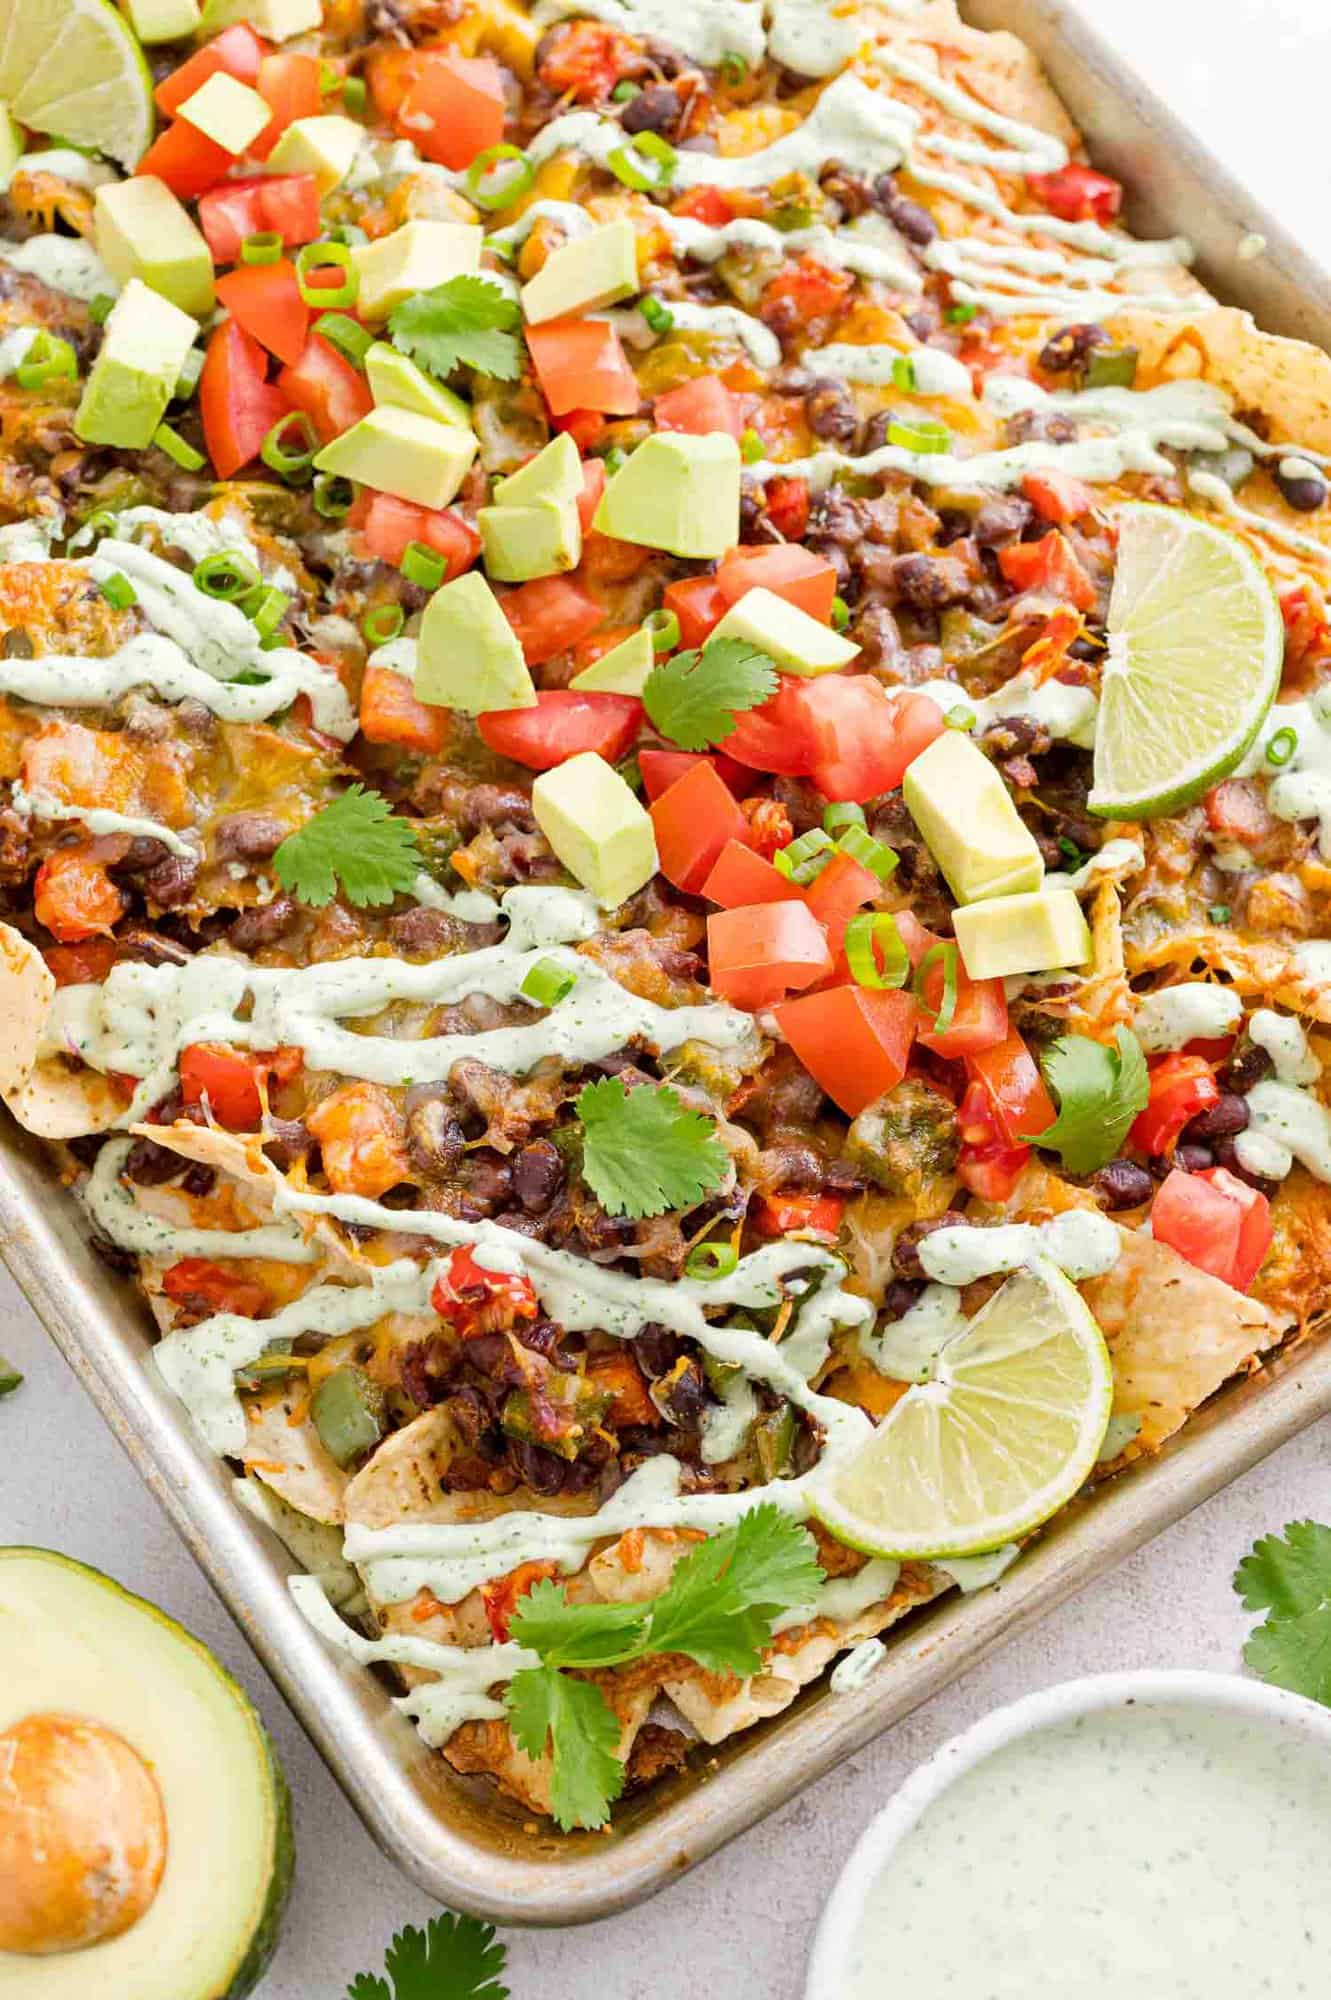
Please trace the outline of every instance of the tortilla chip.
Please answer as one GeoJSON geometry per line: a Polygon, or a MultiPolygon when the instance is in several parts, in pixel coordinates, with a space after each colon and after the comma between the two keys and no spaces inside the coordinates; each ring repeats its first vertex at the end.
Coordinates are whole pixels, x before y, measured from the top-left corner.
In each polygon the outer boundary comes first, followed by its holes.
{"type": "Polygon", "coordinates": [[[57,985],[38,950],[13,927],[0,923],[0,1096],[23,1128],[43,1138],[64,1139],[113,1129],[124,1107],[106,1078],[91,1069],[74,1069],[59,1057],[38,1061],[37,1052],[57,985]]]}
{"type": "Polygon", "coordinates": [[[1331,357],[1310,343],[1262,332],[1247,312],[1215,305],[1185,319],[1129,308],[1115,313],[1108,323],[1116,338],[1139,349],[1138,388],[1166,380],[1203,378],[1228,392],[1240,417],[1246,412],[1259,413],[1269,421],[1270,438],[1331,453],[1331,357]]]}
{"type": "Polygon", "coordinates": [[[308,1414],[309,1392],[302,1382],[280,1385],[245,1398],[246,1434],[242,1460],[247,1470],[261,1478],[265,1485],[301,1514],[317,1522],[334,1526],[342,1523],[348,1476],[326,1451],[308,1414]]]}

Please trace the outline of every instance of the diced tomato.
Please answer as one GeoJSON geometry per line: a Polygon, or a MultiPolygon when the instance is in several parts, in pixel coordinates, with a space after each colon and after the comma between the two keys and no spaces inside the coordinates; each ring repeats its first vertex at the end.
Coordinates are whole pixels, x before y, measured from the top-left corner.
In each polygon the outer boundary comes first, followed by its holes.
{"type": "Polygon", "coordinates": [[[365,377],[339,352],[315,332],[310,334],[297,361],[283,368],[278,378],[278,386],[290,405],[309,416],[322,442],[328,443],[370,412],[374,402],[365,377]]]}
{"type": "Polygon", "coordinates": [[[641,725],[642,706],[637,698],[613,693],[564,689],[539,691],[535,706],[489,712],[476,717],[478,731],[489,748],[535,771],[543,771],[585,752],[595,752],[612,764],[626,755],[641,725]]]}
{"type": "Polygon", "coordinates": [[[673,612],[679,621],[682,647],[692,649],[701,646],[728,607],[717,578],[709,575],[681,579],[666,585],[662,597],[662,609],[673,612]]]}
{"type": "Polygon", "coordinates": [[[409,45],[397,45],[382,40],[371,44],[366,60],[366,78],[374,105],[383,118],[391,122],[399,109],[419,69],[421,53],[409,45]]]}
{"type": "Polygon", "coordinates": [[[1058,468],[1050,467],[1026,472],[1021,483],[1021,493],[1031,504],[1040,518],[1064,526],[1079,519],[1093,510],[1097,503],[1094,493],[1085,484],[1058,468]]]}
{"type": "Polygon", "coordinates": [[[824,926],[834,967],[845,977],[844,938],[847,925],[854,915],[878,896],[881,886],[878,877],[847,853],[836,853],[804,891],[804,899],[817,920],[824,926]]]}
{"type": "Polygon", "coordinates": [[[828,800],[864,803],[899,786],[907,766],[946,726],[942,710],[928,696],[907,692],[889,696],[871,676],[835,674],[807,683],[805,708],[813,733],[813,750],[808,771],[816,787],[828,800]]]}
{"type": "Polygon", "coordinates": [[[534,580],[506,593],[501,605],[519,640],[529,667],[541,665],[573,647],[605,621],[605,608],[568,577],[552,576],[534,580]]]}
{"type": "Polygon", "coordinates": [[[221,1044],[199,1043],[186,1046],[179,1057],[179,1077],[182,1096],[186,1105],[207,1104],[214,1120],[232,1131],[253,1131],[259,1127],[264,1107],[259,1080],[266,1074],[265,1067],[253,1054],[242,1053],[221,1044]]]}
{"type": "Polygon", "coordinates": [[[640,392],[615,327],[603,321],[564,319],[526,327],[525,334],[538,384],[552,414],[557,417],[577,409],[618,416],[634,415],[640,405],[640,392]]]}
{"type": "Polygon", "coordinates": [[[422,755],[434,755],[443,750],[450,737],[449,713],[440,707],[421,702],[414,693],[410,680],[390,667],[368,665],[364,672],[360,696],[359,717],[361,732],[369,743],[398,745],[422,755]]]}
{"type": "Polygon", "coordinates": [[[778,1025],[800,1061],[832,1100],[852,1119],[901,1081],[905,1074],[916,1023],[916,1005],[909,994],[898,990],[876,991],[849,984],[785,1003],[774,1009],[778,1025]]]}
{"type": "Polygon", "coordinates": [[[34,883],[34,913],[38,921],[62,944],[78,944],[99,934],[108,934],[125,910],[125,898],[110,878],[104,863],[82,845],[57,848],[40,865],[34,883]]]}
{"type": "Polygon", "coordinates": [[[249,236],[272,232],[280,235],[287,249],[315,240],[321,228],[317,185],[311,173],[231,181],[211,189],[198,200],[199,223],[215,263],[235,263],[239,258],[243,241],[249,236]]]}
{"type": "Polygon", "coordinates": [[[233,319],[218,326],[209,339],[198,391],[205,443],[218,477],[228,479],[257,456],[265,437],[292,406],[279,383],[267,381],[267,358],[261,345],[233,319]]]}
{"type": "Polygon", "coordinates": [[[1123,189],[1117,180],[1080,163],[1072,163],[1052,173],[1026,176],[1027,186],[1033,200],[1041,204],[1053,215],[1065,221],[1092,221],[1106,223],[1118,216],[1122,205],[1123,189]]]}
{"type": "Polygon", "coordinates": [[[716,571],[715,583],[727,607],[734,604],[749,590],[762,587],[822,622],[829,622],[837,589],[837,568],[826,558],[798,544],[773,544],[738,547],[727,554],[716,571]]]}
{"type": "Polygon", "coordinates": [[[770,316],[770,308],[789,302],[801,324],[836,313],[842,308],[854,287],[854,277],[848,272],[825,265],[805,254],[786,259],[781,269],[766,287],[762,296],[763,316],[770,316]]]}
{"type": "Polygon", "coordinates": [[[980,1146],[962,1145],[955,1170],[960,1183],[979,1198],[999,1205],[1010,1197],[1032,1155],[1032,1149],[1024,1146],[1010,1148],[999,1142],[980,1146]]]}
{"type": "Polygon", "coordinates": [[[319,1145],[324,1174],[335,1192],[353,1194],[374,1200],[411,1175],[411,1162],[405,1146],[405,1121],[387,1090],[367,1080],[343,1084],[306,1113],[306,1126],[319,1145]]]}
{"type": "Polygon", "coordinates": [[[748,828],[745,818],[732,793],[709,761],[703,758],[650,805],[661,872],[675,887],[692,894],[699,891],[726,843],[742,841],[748,828]]]}
{"type": "Polygon", "coordinates": [[[727,751],[736,761],[753,769],[784,775],[807,775],[817,750],[817,738],[807,699],[814,683],[796,676],[780,675],[776,694],[760,706],[735,714],[735,728],[725,740],[727,751]]]}
{"type": "Polygon", "coordinates": [[[431,510],[382,492],[365,492],[358,501],[350,517],[358,546],[370,557],[399,568],[407,547],[413,542],[423,543],[447,559],[446,582],[470,568],[480,552],[480,537],[468,521],[450,509],[431,510]]]}
{"type": "Polygon", "coordinates": [[[538,1297],[529,1279],[519,1274],[494,1270],[478,1263],[470,1246],[460,1246],[452,1252],[447,1271],[437,1279],[431,1293],[431,1304],[437,1315],[457,1327],[465,1339],[509,1328],[519,1320],[533,1320],[539,1315],[538,1297]]]}
{"type": "Polygon", "coordinates": [[[605,1420],[614,1427],[658,1427],[664,1419],[651,1400],[647,1382],[632,1353],[622,1345],[617,1350],[593,1356],[588,1360],[586,1374],[596,1391],[611,1397],[605,1420]]]}
{"type": "MultiPolygon", "coordinates": [[[[503,1644],[508,1641],[510,1622],[518,1603],[538,1582],[556,1577],[559,1573],[558,1565],[553,1561],[537,1560],[523,1563],[505,1576],[483,1586],[481,1594],[488,1624],[496,1643],[503,1644]]],[[[438,1600],[432,1600],[430,1607],[432,1612],[438,1600]]]]}
{"type": "Polygon", "coordinates": [[[801,540],[807,529],[810,511],[810,495],[808,485],[804,479],[792,476],[773,479],[768,482],[766,493],[766,517],[788,543],[801,540]]]}
{"type": "Polygon", "coordinates": [[[796,1231],[835,1238],[839,1230],[845,1206],[844,1197],[792,1190],[758,1197],[750,1215],[758,1232],[766,1237],[777,1237],[796,1231]]]}
{"type": "Polygon", "coordinates": [[[697,186],[686,191],[673,205],[672,213],[704,223],[710,227],[722,227],[734,218],[736,210],[733,199],[719,187],[697,186]]]}
{"type": "Polygon", "coordinates": [[[1228,841],[1255,848],[1271,836],[1277,824],[1267,805],[1263,787],[1249,778],[1231,778],[1223,781],[1206,794],[1204,802],[1207,820],[1212,830],[1228,841]]]}
{"type": "Polygon", "coordinates": [[[593,450],[601,441],[608,427],[606,418],[599,411],[587,409],[574,409],[558,415],[552,415],[552,426],[558,432],[572,436],[580,452],[585,454],[593,450]]]}
{"type": "Polygon", "coordinates": [[[682,776],[702,762],[710,763],[732,792],[739,797],[752,782],[752,773],[722,752],[701,753],[643,747],[638,753],[638,762],[648,800],[655,801],[682,776]]]}
{"type": "Polygon", "coordinates": [[[199,1257],[187,1257],[170,1266],[162,1275],[162,1291],[168,1299],[179,1304],[205,1303],[213,1313],[228,1313],[247,1318],[261,1318],[269,1307],[269,1296],[262,1285],[227,1271],[220,1265],[199,1257]]]}
{"type": "Polygon", "coordinates": [[[800,901],[804,897],[801,889],[739,839],[730,839],[721,850],[699,893],[726,910],[770,902],[800,901]]]}
{"type": "Polygon", "coordinates": [[[721,432],[738,439],[746,428],[742,400],[724,384],[718,375],[705,373],[655,397],[653,412],[654,426],[660,430],[702,435],[721,432]]]}
{"type": "Polygon", "coordinates": [[[267,48],[247,22],[238,22],[224,30],[167,75],[154,89],[154,102],[163,117],[173,117],[181,104],[215,74],[223,72],[250,86],[256,84],[267,48]]]}
{"type": "MultiPolygon", "coordinates": [[[[922,1046],[945,1059],[954,1060],[974,1055],[1004,1043],[1010,1034],[1005,986],[1001,979],[972,980],[957,956],[956,976],[957,988],[953,1015],[949,1027],[941,1034],[922,1025],[918,1038],[922,1046]]],[[[945,982],[944,966],[936,960],[923,979],[923,1000],[935,1015],[942,1002],[945,982]]]]}
{"type": "Polygon", "coordinates": [[[1287,676],[1291,676],[1309,660],[1325,655],[1331,648],[1331,626],[1324,592],[1311,577],[1305,576],[1279,590],[1278,598],[1286,635],[1284,668],[1287,676]]]}
{"type": "Polygon", "coordinates": [[[1171,1153],[1185,1127],[1201,1113],[1214,1107],[1222,1095],[1209,1064],[1204,1058],[1179,1051],[1166,1055],[1151,1066],[1148,1104],[1131,1126],[1130,1140],[1150,1157],[1171,1153]]]}
{"type": "Polygon", "coordinates": [[[502,71],[490,57],[468,58],[449,51],[431,50],[419,53],[406,93],[393,116],[398,135],[410,140],[426,158],[454,171],[466,169],[477,155],[503,141],[506,110],[502,71]]]}
{"type": "Polygon", "coordinates": [[[319,58],[304,53],[284,51],[265,56],[260,63],[255,87],[273,111],[269,123],[248,148],[249,155],[258,160],[266,160],[284,131],[298,119],[319,115],[322,107],[319,58]]]}
{"type": "Polygon", "coordinates": [[[751,1010],[764,1007],[825,977],[833,965],[825,933],[805,904],[782,901],[724,910],[708,915],[707,934],[711,985],[721,997],[751,1010]]]}
{"type": "Polygon", "coordinates": [[[1185,1257],[1190,1263],[1239,1291],[1248,1291],[1266,1256],[1274,1236],[1270,1206],[1266,1196],[1223,1168],[1214,1168],[1193,1175],[1174,1168],[1159,1188],[1149,1217],[1153,1236],[1185,1257]]]}
{"type": "Polygon", "coordinates": [[[580,523],[585,536],[591,529],[593,517],[604,491],[606,483],[606,470],[604,461],[597,458],[586,458],[582,467],[582,485],[577,504],[580,523]]]}
{"type": "Polygon", "coordinates": [[[558,96],[569,95],[582,102],[594,102],[605,97],[620,78],[628,74],[640,59],[639,45],[615,29],[594,20],[586,19],[558,26],[543,42],[537,76],[545,87],[558,96]]]}
{"type": "Polygon", "coordinates": [[[1097,597],[1094,585],[1062,534],[1052,531],[1037,542],[1010,544],[997,552],[1000,569],[1005,579],[1019,592],[1043,591],[1084,611],[1095,608],[1097,597]]]}
{"type": "Polygon", "coordinates": [[[114,937],[98,936],[77,944],[47,946],[42,955],[58,987],[79,984],[102,983],[117,960],[118,947],[114,937]]]}
{"type": "Polygon", "coordinates": [[[225,177],[235,163],[235,156],[184,120],[177,120],[162,129],[135,169],[136,176],[150,176],[160,179],[182,202],[196,199],[225,177]]]}
{"type": "Polygon", "coordinates": [[[1057,1115],[1038,1066],[1019,1033],[1012,1029],[1004,1040],[969,1055],[966,1060],[967,1077],[983,1091],[996,1134],[1009,1147],[1016,1148],[1048,1129],[1057,1115]]]}
{"type": "Polygon", "coordinates": [[[280,360],[289,364],[299,360],[307,339],[311,311],[300,295],[294,265],[285,258],[270,264],[241,264],[217,280],[216,289],[218,298],[238,324],[280,360]]]}

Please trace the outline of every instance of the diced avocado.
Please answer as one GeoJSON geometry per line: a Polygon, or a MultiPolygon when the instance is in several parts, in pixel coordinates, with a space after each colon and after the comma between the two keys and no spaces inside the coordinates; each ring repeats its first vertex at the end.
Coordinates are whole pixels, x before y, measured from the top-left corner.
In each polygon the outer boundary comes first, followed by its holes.
{"type": "Polygon", "coordinates": [[[622,218],[601,225],[586,235],[569,240],[553,251],[539,271],[521,289],[521,305],[529,324],[581,315],[604,308],[638,291],[635,230],[630,219],[622,218]]]}
{"type": "Polygon", "coordinates": [[[97,188],[94,199],[95,248],[112,274],[123,282],[136,277],[184,311],[201,318],[211,312],[215,304],[213,262],[206,241],[184,207],[162,181],[150,176],[139,176],[97,188]]]}
{"type": "Polygon", "coordinates": [[[1036,839],[1022,821],[997,769],[966,733],[949,729],[934,740],[907,768],[903,784],[905,802],[955,896],[962,904],[1036,889],[1043,878],[1043,865],[1036,839]]]}
{"type": "Polygon", "coordinates": [[[494,501],[499,504],[517,506],[530,504],[541,499],[551,500],[578,499],[582,490],[582,464],[576,444],[569,433],[559,433],[529,461],[508,477],[496,479],[493,490],[494,501]]]}
{"type": "Polygon", "coordinates": [[[615,908],[645,885],[656,872],[658,861],[652,819],[621,775],[595,752],[583,752],[540,774],[533,785],[532,806],[538,825],[561,863],[606,908],[615,908]]]}
{"type": "Polygon", "coordinates": [[[336,114],[325,114],[295,120],[281,136],[266,163],[266,171],[273,174],[312,173],[320,196],[325,197],[339,185],[349,171],[365,135],[365,128],[352,119],[336,114]]]}
{"type": "Polygon", "coordinates": [[[645,628],[640,628],[571,679],[569,685],[574,688],[639,696],[656,662],[656,657],[651,633],[645,628]]]}
{"type": "Polygon", "coordinates": [[[352,259],[359,281],[356,310],[367,321],[385,320],[399,303],[416,293],[430,290],[455,277],[478,273],[483,232],[477,224],[414,218],[382,238],[353,247],[352,259]]]}
{"type": "Polygon", "coordinates": [[[131,278],[106,320],[102,344],[91,368],[74,422],[75,434],[85,442],[143,449],[149,445],[166,409],[198,331],[195,320],[137,278],[131,278]]]}
{"type": "Polygon", "coordinates": [[[537,705],[535,689],[518,638],[484,577],[473,569],[441,587],[426,605],[419,636],[414,691],[420,701],[475,714],[537,705]]]}
{"type": "Polygon", "coordinates": [[[142,44],[149,45],[178,40],[194,34],[201,24],[202,10],[199,0],[127,0],[127,9],[133,30],[142,44]]]}
{"type": "Polygon", "coordinates": [[[416,412],[391,405],[378,406],[324,448],[313,461],[317,470],[333,473],[430,509],[442,508],[455,497],[479,447],[476,435],[458,425],[438,423],[416,412]]]}
{"type": "Polygon", "coordinates": [[[217,71],[179,105],[177,115],[227,151],[237,156],[242,155],[272,119],[272,109],[257,91],[224,71],[217,71]]]}
{"type": "Polygon", "coordinates": [[[434,382],[406,356],[386,342],[376,342],[366,351],[365,370],[375,403],[407,409],[442,423],[471,427],[472,411],[466,401],[445,386],[434,382]]]}
{"type": "Polygon", "coordinates": [[[322,0],[205,0],[202,28],[209,35],[234,22],[246,21],[261,35],[273,41],[283,41],[319,28],[322,21],[322,0]]]}
{"type": "Polygon", "coordinates": [[[1041,890],[992,898],[954,911],[954,930],[964,967],[973,980],[1073,967],[1086,963],[1092,953],[1089,929],[1074,890],[1041,890]]]}
{"type": "Polygon", "coordinates": [[[720,432],[699,436],[682,433],[655,433],[642,442],[607,484],[593,521],[596,528],[612,537],[694,559],[719,558],[739,541],[740,452],[735,438],[720,432]]]}
{"type": "Polygon", "coordinates": [[[827,626],[763,586],[748,590],[725,614],[712,631],[711,638],[741,638],[769,655],[779,668],[796,675],[812,677],[841,669],[861,650],[827,626]]]}
{"type": "Polygon", "coordinates": [[[95,1570],[47,1549],[0,1547],[0,1770],[0,1850],[7,1856],[0,1920],[0,1989],[26,2000],[239,2000],[257,1987],[276,1945],[292,1876],[293,1848],[289,1793],[276,1753],[248,1697],[202,1643],[164,1613],[95,1570]]]}
{"type": "Polygon", "coordinates": [[[526,506],[497,505],[480,508],[476,523],[482,538],[486,570],[497,581],[520,582],[568,571],[576,566],[581,556],[582,538],[577,503],[573,500],[539,499],[526,506]]]}

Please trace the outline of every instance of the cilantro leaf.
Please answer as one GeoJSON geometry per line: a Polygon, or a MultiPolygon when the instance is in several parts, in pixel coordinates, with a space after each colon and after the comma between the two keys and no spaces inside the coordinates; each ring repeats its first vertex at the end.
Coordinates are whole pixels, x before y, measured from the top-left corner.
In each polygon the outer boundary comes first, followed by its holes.
{"type": "Polygon", "coordinates": [[[272,859],[279,882],[310,907],[323,907],[333,898],[339,882],[349,902],[359,907],[390,903],[395,895],[411,888],[421,867],[415,827],[411,822],[394,816],[386,798],[356,783],[282,842],[272,859]]]}
{"type": "Polygon", "coordinates": [[[351,1983],[346,2000],[509,2000],[509,1989],[499,1981],[506,1961],[506,1947],[495,1939],[493,1926],[446,1911],[430,1920],[424,1932],[409,1925],[394,1937],[386,1952],[386,1969],[392,1981],[392,1993],[383,1977],[361,1974],[351,1983]]]}
{"type": "Polygon", "coordinates": [[[540,1581],[520,1599],[509,1622],[510,1636],[519,1644],[540,1653],[546,1666],[596,1668],[619,1663],[638,1653],[647,1623],[646,1608],[634,1603],[607,1603],[569,1604],[565,1589],[548,1578],[540,1581]]]}
{"type": "Polygon", "coordinates": [[[1290,1618],[1331,1605],[1331,1527],[1309,1520],[1288,1523],[1282,1535],[1268,1535],[1257,1542],[1249,1555],[1240,1563],[1234,1579],[1234,1588],[1248,1610],[1267,1610],[1276,1619],[1290,1618]]]}
{"type": "Polygon", "coordinates": [[[584,1131],[582,1174],[608,1214],[640,1218],[689,1207],[720,1185],[730,1168],[730,1156],[706,1116],[685,1108],[675,1091],[666,1085],[643,1085],[629,1092],[618,1077],[602,1079],[583,1088],[574,1105],[584,1131]]]}
{"type": "Polygon", "coordinates": [[[708,1670],[749,1676],[758,1670],[776,1613],[811,1603],[823,1578],[813,1539],[803,1527],[770,1502],[748,1511],[735,1526],[701,1543],[676,1566],[666,1591],[652,1603],[648,1639],[649,1650],[685,1653],[708,1670]]]}
{"type": "Polygon", "coordinates": [[[550,1666],[519,1670],[507,1688],[506,1706],[515,1741],[529,1757],[540,1758],[549,1746],[552,1754],[551,1807],[561,1829],[601,1826],[608,1819],[610,1804],[621,1794],[625,1770],[617,1755],[621,1726],[600,1688],[593,1682],[575,1679],[550,1666]]]}
{"type": "Polygon", "coordinates": [[[1137,1037],[1122,1025],[1116,1029],[1116,1047],[1110,1047],[1082,1035],[1069,1035],[1055,1042],[1041,1057],[1045,1078],[1057,1096],[1059,1111],[1056,1122],[1041,1134],[1022,1135],[1042,1148],[1060,1153],[1065,1169],[1073,1175],[1089,1174],[1116,1157],[1137,1114],[1147,1105],[1150,1083],[1144,1055],[1137,1037]]]}
{"type": "Polygon", "coordinates": [[[389,315],[389,328],[395,346],[436,377],[446,378],[461,364],[499,380],[514,380],[520,372],[521,347],[514,331],[521,323],[520,304],[483,277],[465,274],[403,300],[389,315]]]}
{"type": "Polygon", "coordinates": [[[1324,1704],[1331,1704],[1331,1606],[1294,1617],[1270,1619],[1254,1631],[1244,1647],[1244,1660],[1261,1679],[1324,1704]]]}
{"type": "Polygon", "coordinates": [[[770,657],[740,638],[710,639],[700,651],[680,651],[651,671],[642,693],[648,715],[660,733],[686,750],[699,751],[722,742],[735,731],[735,712],[751,710],[769,699],[777,690],[777,671],[770,657]]]}

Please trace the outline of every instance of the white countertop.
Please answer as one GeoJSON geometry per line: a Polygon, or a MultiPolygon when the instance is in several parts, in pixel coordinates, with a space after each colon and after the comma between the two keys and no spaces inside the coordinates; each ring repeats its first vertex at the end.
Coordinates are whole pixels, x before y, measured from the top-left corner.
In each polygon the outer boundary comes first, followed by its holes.
{"type": "MultiPolygon", "coordinates": [[[[1063,1678],[1115,1667],[1188,1666],[1235,1670],[1248,1624],[1229,1585],[1234,1566],[1256,1537],[1299,1515],[1326,1513],[1328,1442],[1325,1427],[1304,1436],[960,1683],[650,1906],[589,1930],[509,1935],[509,1979],[515,2000],[652,2000],[676,1992],[725,1994],[727,2000],[799,2000],[808,1943],[825,1894],[862,1825],[908,1771],[948,1736],[1000,1702],[1063,1678]]],[[[252,1692],[279,1744],[295,1795],[300,1858],[293,1904],[281,1950],[258,2000],[340,2000],[356,1971],[381,1968],[383,1947],[402,1922],[424,1922],[433,1907],[378,1854],[229,1619],[7,1278],[0,1275],[0,1347],[29,1377],[20,1394],[0,1410],[0,1540],[52,1545],[103,1568],[165,1608],[211,1644],[252,1692]]],[[[1331,12],[1300,0],[1081,0],[1142,71],[1309,248],[1331,260],[1331,228],[1321,141],[1331,43],[1331,12]]]]}

